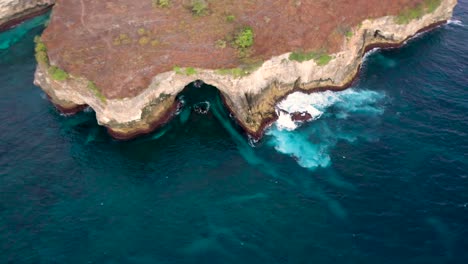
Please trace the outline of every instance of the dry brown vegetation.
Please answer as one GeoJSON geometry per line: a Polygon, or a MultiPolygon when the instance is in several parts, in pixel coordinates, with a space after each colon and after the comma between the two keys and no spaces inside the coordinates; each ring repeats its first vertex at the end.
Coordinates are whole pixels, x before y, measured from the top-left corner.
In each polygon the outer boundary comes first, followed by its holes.
{"type": "Polygon", "coordinates": [[[84,76],[96,84],[107,98],[117,98],[133,96],[145,89],[153,76],[161,72],[172,70],[174,66],[215,69],[228,69],[245,67],[246,62],[255,63],[286,52],[301,50],[305,52],[320,51],[331,53],[338,51],[341,47],[349,29],[357,25],[364,19],[398,14],[403,10],[416,7],[424,0],[394,0],[390,1],[364,0],[317,0],[313,1],[285,0],[204,0],[207,6],[202,15],[194,15],[192,0],[171,0],[167,6],[160,7],[151,0],[128,1],[124,0],[103,1],[99,0],[58,0],[51,21],[42,38],[47,47],[49,56],[59,67],[76,76],[84,76]],[[248,60],[239,56],[239,52],[232,43],[236,33],[247,27],[253,28],[254,42],[247,52],[248,60]]]}

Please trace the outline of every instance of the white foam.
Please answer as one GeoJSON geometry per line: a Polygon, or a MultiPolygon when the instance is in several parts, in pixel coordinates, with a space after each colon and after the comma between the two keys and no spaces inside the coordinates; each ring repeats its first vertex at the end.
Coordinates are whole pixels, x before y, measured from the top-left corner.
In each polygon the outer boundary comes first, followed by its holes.
{"type": "Polygon", "coordinates": [[[276,124],[279,129],[293,130],[298,127],[298,123],[294,122],[291,118],[290,114],[296,112],[306,112],[310,114],[313,120],[320,118],[326,108],[334,104],[338,100],[340,100],[338,93],[328,91],[324,92],[307,94],[299,92],[292,93],[285,99],[277,104],[277,109],[278,119],[276,124]]]}
{"type": "Polygon", "coordinates": [[[308,94],[297,92],[290,95],[277,105],[277,111],[279,118],[267,132],[270,137],[268,143],[281,153],[294,157],[300,166],[311,169],[319,167],[326,167],[330,165],[331,161],[329,153],[331,148],[340,140],[351,142],[355,141],[358,135],[362,136],[360,131],[343,131],[333,127],[329,127],[326,121],[309,126],[303,129],[298,129],[298,124],[291,119],[290,113],[299,112],[307,112],[312,116],[312,120],[318,120],[322,118],[346,119],[352,115],[359,114],[374,116],[384,113],[382,109],[374,104],[384,97],[383,93],[373,91],[348,89],[348,90],[337,92],[330,91],[308,94]],[[330,112],[326,110],[333,106],[334,110],[330,112]]]}
{"type": "Polygon", "coordinates": [[[272,136],[272,139],[269,143],[279,152],[294,157],[300,166],[311,169],[319,167],[327,167],[330,163],[330,158],[326,149],[326,144],[315,144],[309,141],[306,134],[279,130],[275,127],[268,131],[267,134],[272,136]]]}
{"type": "Polygon", "coordinates": [[[447,24],[452,25],[460,26],[464,26],[463,22],[460,20],[455,19],[453,20],[448,20],[447,24]]]}
{"type": "Polygon", "coordinates": [[[282,111],[277,111],[278,118],[276,122],[276,125],[279,129],[284,130],[282,129],[289,130],[293,130],[297,128],[298,126],[291,118],[289,114],[282,111]]]}

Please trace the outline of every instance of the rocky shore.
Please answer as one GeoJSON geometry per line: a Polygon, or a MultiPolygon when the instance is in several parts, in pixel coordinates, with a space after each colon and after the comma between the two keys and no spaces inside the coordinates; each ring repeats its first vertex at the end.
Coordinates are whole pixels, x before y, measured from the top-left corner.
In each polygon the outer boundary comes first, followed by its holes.
{"type": "MultiPolygon", "coordinates": [[[[457,0],[441,0],[437,7],[420,17],[401,23],[396,16],[387,16],[365,20],[350,29],[337,52],[328,55],[326,61],[311,59],[298,60],[294,58],[294,52],[289,52],[267,59],[254,69],[238,74],[227,73],[216,69],[192,68],[179,68],[159,73],[152,77],[148,86],[135,95],[121,98],[106,97],[100,89],[90,80],[73,72],[66,73],[65,78],[56,78],[50,68],[61,63],[51,55],[46,62],[39,62],[35,76],[35,84],[41,87],[60,110],[67,112],[78,111],[89,105],[96,113],[98,123],[107,127],[111,135],[119,139],[128,139],[152,131],[171,119],[177,108],[176,96],[186,86],[196,80],[200,80],[219,89],[225,104],[239,123],[249,135],[256,139],[261,138],[266,127],[276,120],[275,104],[294,91],[311,92],[330,90],[341,90],[347,88],[358,74],[365,52],[377,47],[386,48],[399,46],[416,34],[442,24],[450,18],[457,0]]],[[[306,118],[306,114],[301,113],[297,118],[306,118]]],[[[46,35],[53,33],[46,31],[46,35]]]]}
{"type": "Polygon", "coordinates": [[[44,13],[50,10],[51,6],[55,3],[55,0],[0,0],[0,31],[4,31],[17,24],[25,20],[44,13]]]}

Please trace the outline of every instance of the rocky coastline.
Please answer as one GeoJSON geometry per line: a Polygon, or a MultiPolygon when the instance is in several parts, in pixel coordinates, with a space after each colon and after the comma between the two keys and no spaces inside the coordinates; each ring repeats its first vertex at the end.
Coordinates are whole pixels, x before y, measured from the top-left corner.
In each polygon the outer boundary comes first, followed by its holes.
{"type": "Polygon", "coordinates": [[[0,0],[0,32],[8,29],[22,22],[23,21],[45,13],[49,11],[56,0],[0,0]]]}
{"type": "MultiPolygon", "coordinates": [[[[407,41],[411,40],[413,37],[441,26],[447,23],[447,20],[443,20],[430,25],[423,28],[419,30],[413,35],[408,37],[404,40],[398,43],[376,43],[366,46],[362,58],[364,58],[367,53],[375,49],[395,49],[400,48],[405,45],[407,41]]],[[[345,90],[353,85],[357,81],[361,67],[360,64],[356,72],[349,82],[341,86],[330,86],[318,87],[314,89],[304,89],[297,87],[291,90],[283,96],[276,101],[278,102],[284,99],[290,94],[296,92],[300,92],[308,94],[312,93],[330,91],[334,91],[336,92],[345,90]]],[[[247,128],[242,126],[251,138],[255,140],[259,140],[263,137],[265,130],[275,122],[279,117],[275,114],[272,118],[264,120],[259,130],[253,132],[249,132],[247,128]]],[[[309,114],[306,112],[295,112],[290,114],[293,121],[304,122],[308,121],[311,119],[309,114]]]]}
{"type": "Polygon", "coordinates": [[[106,127],[111,135],[117,139],[128,139],[151,132],[168,122],[175,114],[179,106],[176,97],[183,88],[194,81],[200,80],[219,89],[225,105],[237,122],[252,139],[259,140],[263,135],[264,130],[277,119],[274,105],[290,94],[297,91],[308,93],[329,90],[337,91],[348,88],[357,77],[364,55],[373,48],[398,48],[409,39],[417,34],[441,25],[451,18],[457,0],[441,0],[440,5],[432,12],[404,24],[396,23],[395,17],[391,16],[365,20],[352,30],[352,34],[344,40],[341,51],[331,54],[331,60],[322,66],[314,60],[296,61],[291,59],[291,52],[273,57],[251,72],[242,76],[236,76],[221,74],[215,70],[197,68],[194,74],[181,74],[176,71],[163,72],[153,77],[149,86],[136,96],[123,98],[109,99],[103,98],[94,90],[89,87],[90,81],[81,76],[70,75],[66,80],[55,80],[48,69],[49,65],[39,62],[35,75],[35,84],[41,87],[60,111],[71,113],[79,111],[88,106],[95,110],[98,123],[106,127]]]}

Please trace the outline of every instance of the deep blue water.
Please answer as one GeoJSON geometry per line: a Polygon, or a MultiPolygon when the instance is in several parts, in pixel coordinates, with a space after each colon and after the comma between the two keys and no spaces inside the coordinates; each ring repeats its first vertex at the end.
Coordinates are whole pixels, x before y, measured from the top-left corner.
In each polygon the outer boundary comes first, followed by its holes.
{"type": "Polygon", "coordinates": [[[454,18],[462,23],[450,23],[410,41],[403,49],[376,52],[368,57],[358,83],[345,92],[317,94],[307,100],[322,113],[318,119],[289,132],[274,125],[254,148],[229,119],[219,103],[216,92],[205,87],[212,102],[207,115],[183,112],[168,126],[148,136],[129,142],[114,141],[97,125],[93,112],[88,111],[72,116],[61,116],[47,100],[43,92],[32,84],[35,65],[33,53],[33,37],[41,32],[46,16],[31,20],[8,32],[0,34],[0,263],[373,263],[468,263],[468,0],[462,0],[458,5],[454,18]]]}

